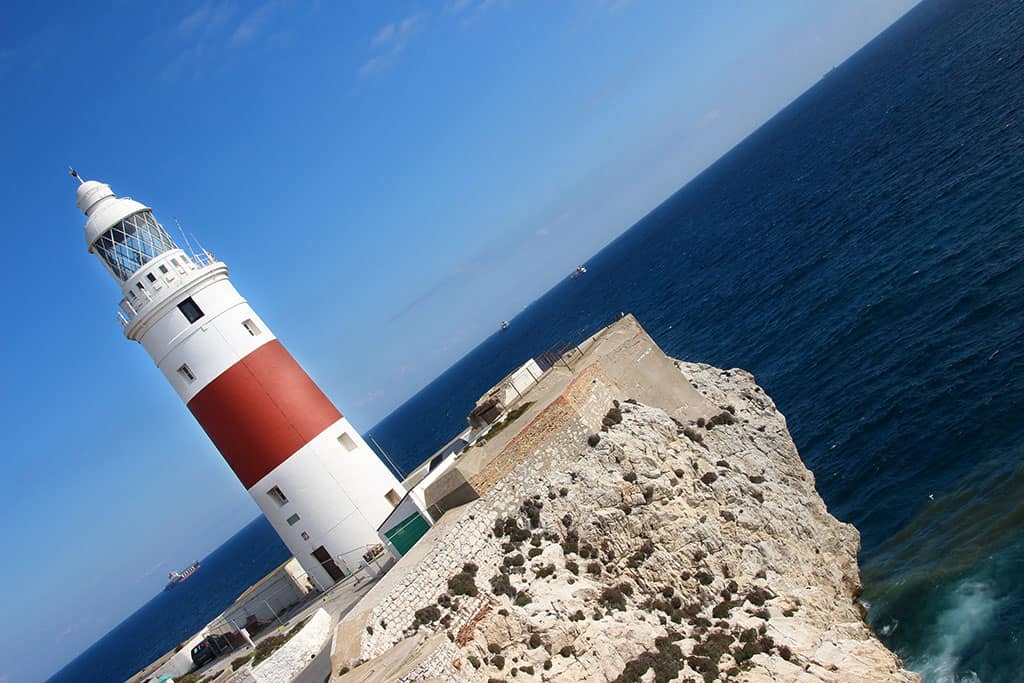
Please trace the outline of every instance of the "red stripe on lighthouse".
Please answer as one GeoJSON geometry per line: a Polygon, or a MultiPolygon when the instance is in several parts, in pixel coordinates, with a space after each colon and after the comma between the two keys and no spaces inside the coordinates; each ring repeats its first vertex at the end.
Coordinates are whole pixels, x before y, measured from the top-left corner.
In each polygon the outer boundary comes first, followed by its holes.
{"type": "Polygon", "coordinates": [[[259,347],[213,380],[188,402],[188,407],[243,484],[248,489],[342,416],[337,409],[277,339],[259,347]]]}

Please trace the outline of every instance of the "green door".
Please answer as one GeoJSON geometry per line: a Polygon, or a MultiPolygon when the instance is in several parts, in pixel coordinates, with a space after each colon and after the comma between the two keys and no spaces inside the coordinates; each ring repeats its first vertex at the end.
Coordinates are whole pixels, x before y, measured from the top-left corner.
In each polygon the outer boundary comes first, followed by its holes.
{"type": "Polygon", "coordinates": [[[417,512],[415,512],[393,528],[385,533],[386,538],[390,541],[398,552],[403,555],[424,535],[429,528],[428,522],[417,512]]]}

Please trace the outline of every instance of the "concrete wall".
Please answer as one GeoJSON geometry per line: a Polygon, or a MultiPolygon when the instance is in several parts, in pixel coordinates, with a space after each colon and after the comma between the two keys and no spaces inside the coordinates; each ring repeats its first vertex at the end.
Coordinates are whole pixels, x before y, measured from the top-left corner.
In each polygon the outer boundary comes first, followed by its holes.
{"type": "Polygon", "coordinates": [[[220,617],[231,630],[243,628],[250,615],[254,615],[261,621],[273,621],[276,614],[281,614],[308,594],[306,575],[297,561],[292,558],[261,581],[244,594],[231,606],[220,617]]]}
{"type": "Polygon", "coordinates": [[[300,631],[267,659],[254,668],[245,667],[228,678],[229,683],[289,683],[301,674],[309,664],[312,658],[327,644],[332,632],[333,619],[322,607],[314,613],[300,631]]]}
{"type": "Polygon", "coordinates": [[[512,373],[502,382],[498,396],[502,403],[507,406],[516,401],[531,387],[535,384],[542,375],[542,371],[534,360],[531,359],[512,373]]]}

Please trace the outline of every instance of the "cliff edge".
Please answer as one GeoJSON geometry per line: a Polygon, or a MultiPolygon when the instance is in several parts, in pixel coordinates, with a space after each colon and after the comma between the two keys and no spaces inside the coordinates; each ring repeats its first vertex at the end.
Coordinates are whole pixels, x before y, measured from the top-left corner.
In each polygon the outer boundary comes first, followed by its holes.
{"type": "Polygon", "coordinates": [[[347,672],[338,680],[763,681],[920,681],[866,627],[859,604],[858,531],[830,516],[789,435],[785,419],[748,372],[669,360],[674,377],[702,399],[675,413],[634,400],[631,387],[600,364],[583,362],[558,404],[559,422],[540,416],[522,430],[529,443],[474,502],[448,513],[421,542],[420,553],[383,580],[341,624],[334,669],[347,672]]]}

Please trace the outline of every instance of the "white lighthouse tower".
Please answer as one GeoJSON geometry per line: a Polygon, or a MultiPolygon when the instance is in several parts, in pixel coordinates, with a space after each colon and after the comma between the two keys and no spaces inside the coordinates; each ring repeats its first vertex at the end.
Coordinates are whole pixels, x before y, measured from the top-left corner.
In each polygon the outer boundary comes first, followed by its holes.
{"type": "Polygon", "coordinates": [[[231,283],[226,265],[207,253],[185,253],[155,219],[150,208],[128,197],[116,197],[107,184],[79,179],[76,204],[86,215],[85,238],[88,251],[95,254],[123,291],[118,315],[127,338],[140,343],[184,402],[295,557],[318,585],[328,587],[356,568],[368,547],[379,542],[376,531],[405,491],[362,438],[299,365],[231,283]]]}

